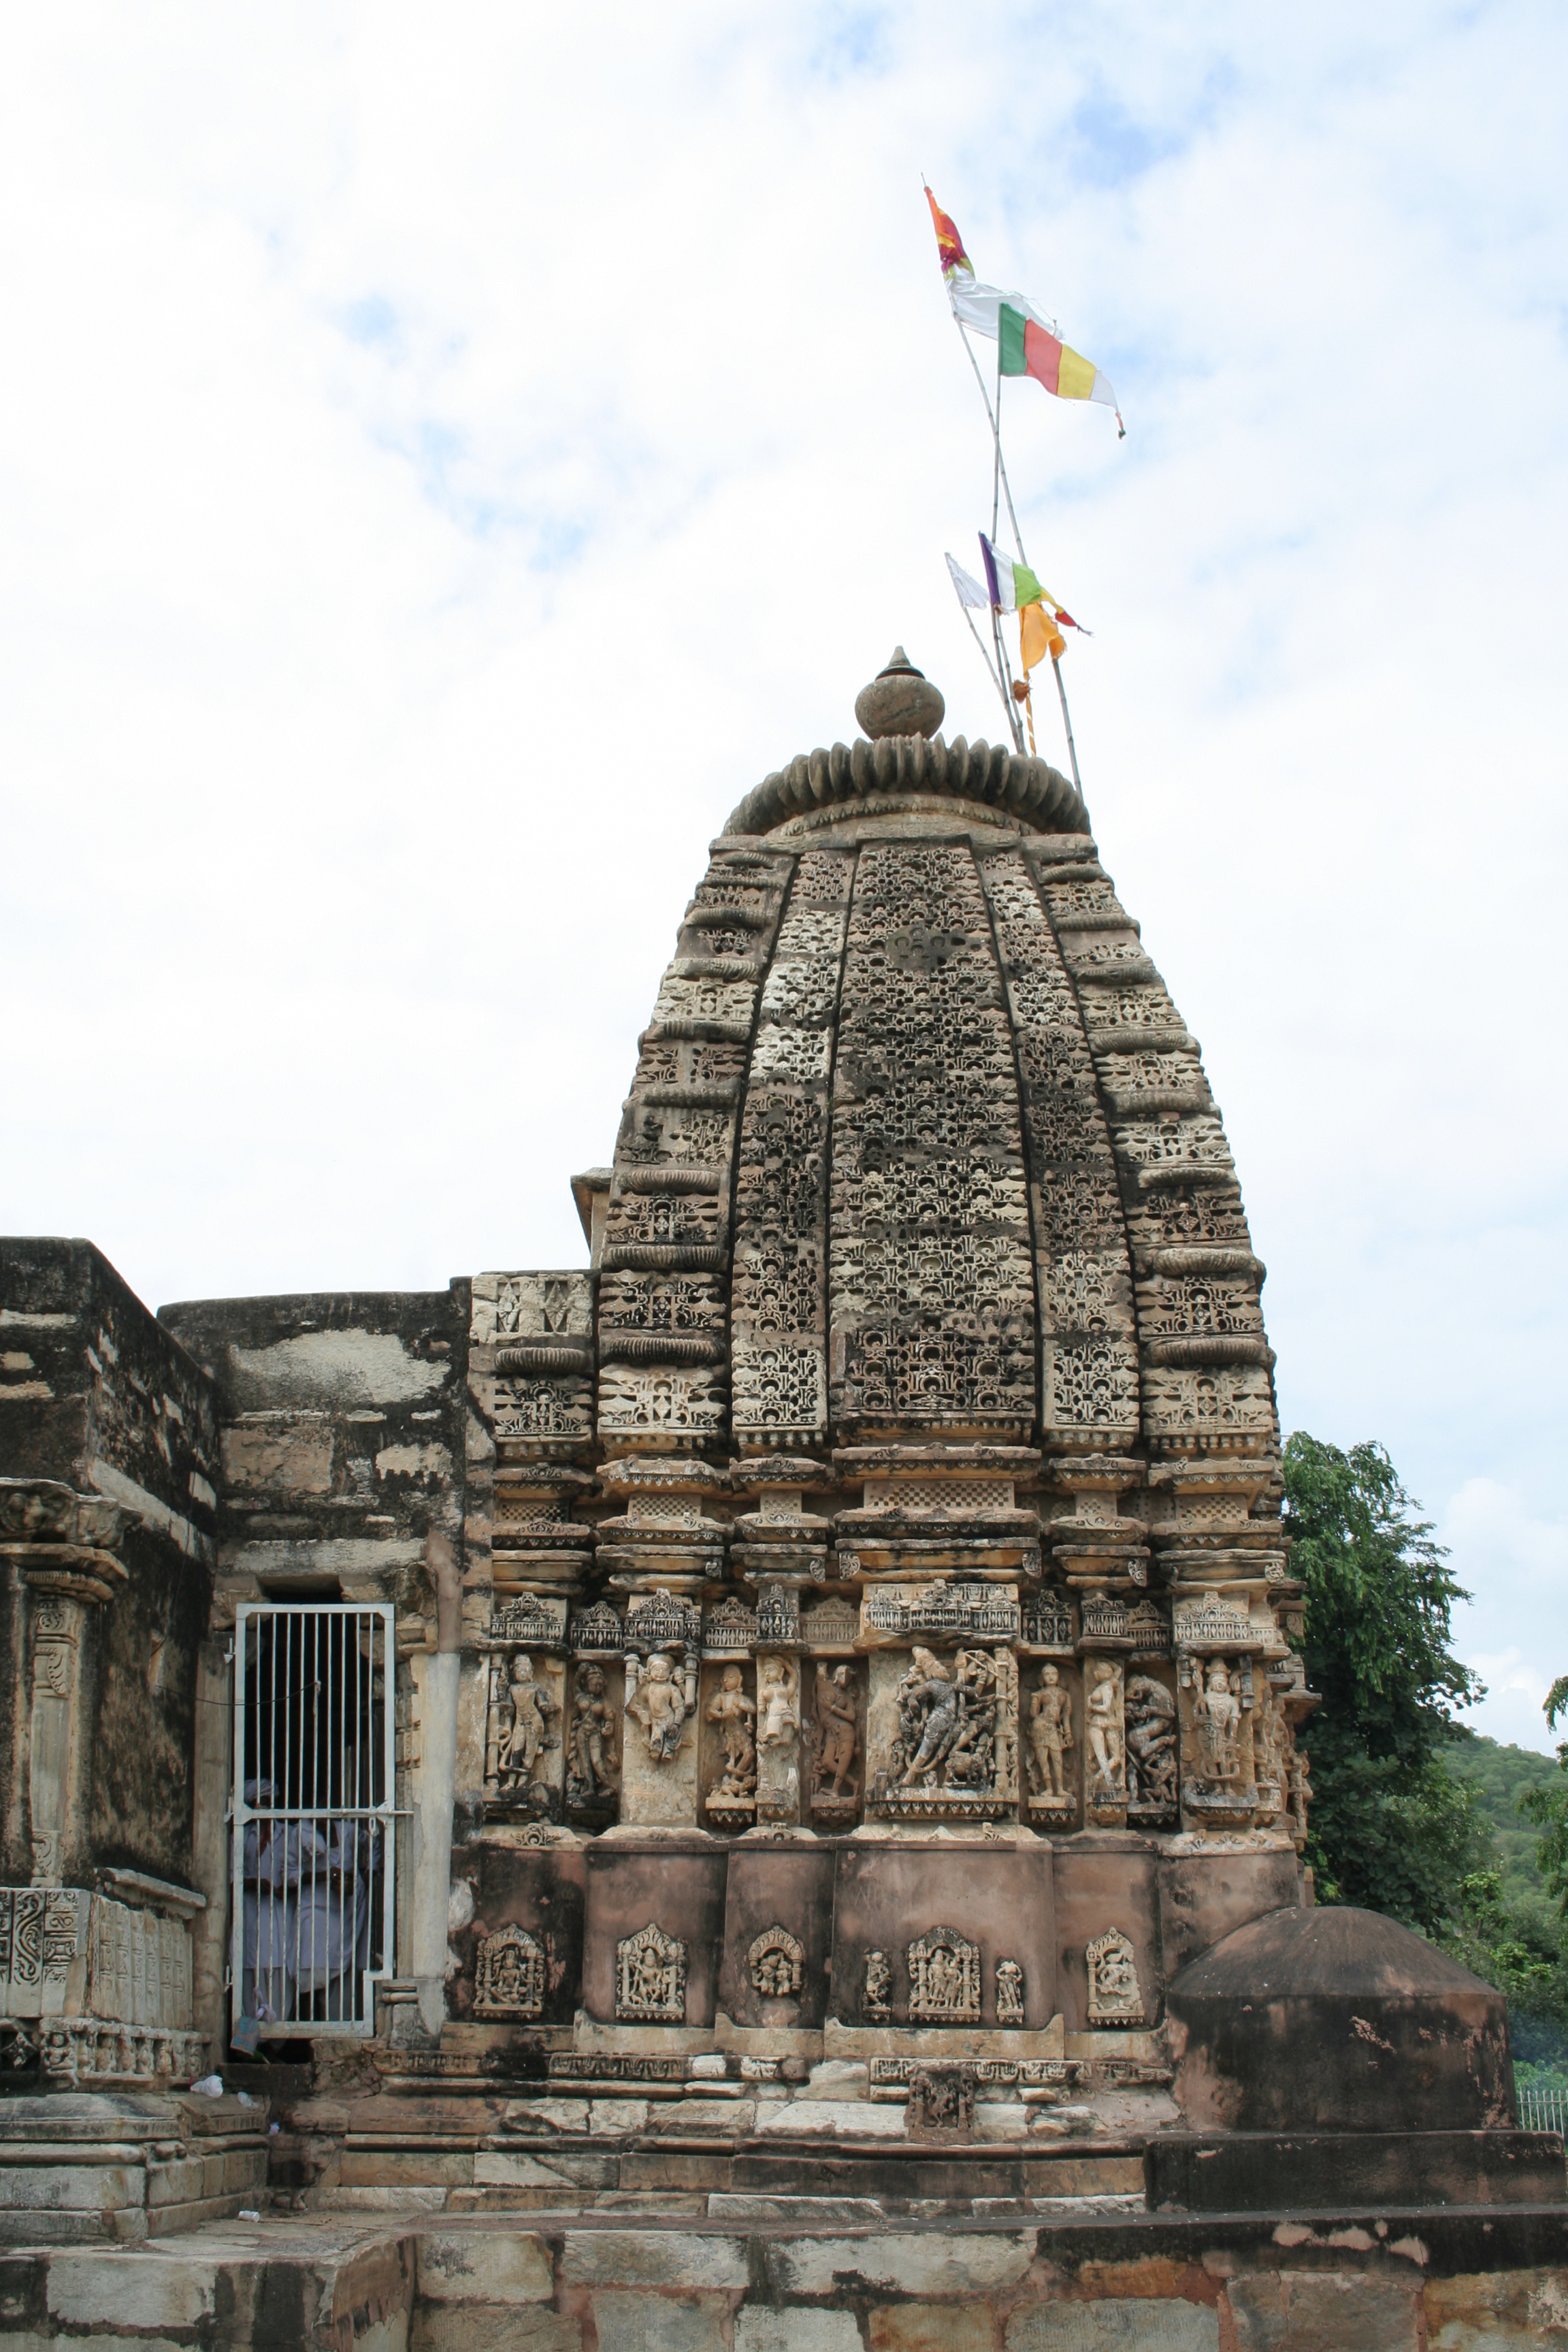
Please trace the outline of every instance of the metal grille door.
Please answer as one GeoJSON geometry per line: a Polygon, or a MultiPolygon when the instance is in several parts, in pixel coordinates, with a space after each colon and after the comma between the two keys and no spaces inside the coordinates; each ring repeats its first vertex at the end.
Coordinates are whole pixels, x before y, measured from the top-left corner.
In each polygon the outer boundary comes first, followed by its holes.
{"type": "Polygon", "coordinates": [[[394,1610],[390,1604],[241,1604],[237,1612],[232,1870],[232,2041],[240,2052],[273,2037],[368,2036],[374,2030],[374,1982],[394,1968],[394,1610]]]}

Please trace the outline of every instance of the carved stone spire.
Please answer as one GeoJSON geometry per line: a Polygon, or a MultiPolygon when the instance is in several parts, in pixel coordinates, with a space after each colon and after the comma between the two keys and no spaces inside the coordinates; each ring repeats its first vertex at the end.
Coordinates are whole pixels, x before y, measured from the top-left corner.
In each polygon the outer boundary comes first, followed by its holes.
{"type": "Polygon", "coordinates": [[[857,696],[855,715],[865,734],[873,740],[888,737],[912,736],[931,738],[941,725],[946,709],[943,697],[908,659],[902,646],[896,646],[888,666],[857,696]]]}

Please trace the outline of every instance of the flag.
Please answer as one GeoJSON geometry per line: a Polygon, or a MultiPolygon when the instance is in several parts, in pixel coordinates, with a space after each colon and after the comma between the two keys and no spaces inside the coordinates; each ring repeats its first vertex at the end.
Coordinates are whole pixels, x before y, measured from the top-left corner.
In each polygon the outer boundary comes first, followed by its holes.
{"type": "Polygon", "coordinates": [[[1060,340],[1051,324],[1019,293],[1007,293],[978,282],[956,226],[940,208],[929,187],[926,191],[936,229],[941,266],[955,318],[998,344],[1000,375],[1030,375],[1057,397],[1087,400],[1111,407],[1121,434],[1125,432],[1114,391],[1104,373],[1060,340]]]}
{"type": "Polygon", "coordinates": [[[1020,611],[1020,646],[1021,666],[1026,673],[1047,656],[1054,661],[1059,659],[1066,644],[1057,619],[1042,602],[1033,602],[1020,611]]]}
{"type": "Polygon", "coordinates": [[[982,610],[989,610],[991,601],[985,587],[960,566],[949,552],[945,560],[961,605],[982,610]]]}

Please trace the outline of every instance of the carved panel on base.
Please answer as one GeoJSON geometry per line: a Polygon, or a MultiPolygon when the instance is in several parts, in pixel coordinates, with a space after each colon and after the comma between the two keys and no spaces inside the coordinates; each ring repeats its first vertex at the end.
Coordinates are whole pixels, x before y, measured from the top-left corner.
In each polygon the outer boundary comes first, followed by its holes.
{"type": "Polygon", "coordinates": [[[616,1944],[615,2016],[624,2021],[682,2023],[685,2016],[688,1947],[683,1940],[668,1936],[653,1922],[616,1944]]]}

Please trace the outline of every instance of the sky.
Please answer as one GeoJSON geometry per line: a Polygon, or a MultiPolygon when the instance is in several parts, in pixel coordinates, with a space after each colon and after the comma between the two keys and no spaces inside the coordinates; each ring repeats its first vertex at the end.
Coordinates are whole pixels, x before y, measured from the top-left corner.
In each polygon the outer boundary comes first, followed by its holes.
{"type": "Polygon", "coordinates": [[[995,736],[1000,716],[942,566],[990,518],[990,437],[941,289],[921,174],[957,220],[982,278],[1023,289],[1113,379],[1126,420],[1011,384],[1004,434],[1029,560],[1094,635],[1067,656],[1084,787],[1103,856],[1204,1052],[1245,1186],[1287,1429],[1384,1443],[1470,1591],[1458,1644],[1489,1685],[1477,1727],[1545,1749],[1544,1691],[1568,1665],[1568,1507],[1558,1474],[1568,1260],[1562,982],[1568,371],[1568,16],[1548,5],[1023,6],[448,5],[60,5],[0,20],[0,1231],[89,1234],[151,1304],[211,1295],[431,1286],[476,1269],[584,1263],[568,1176],[609,1158],[637,1045],[707,845],[742,794],[799,751],[854,735],[853,697],[900,641],[947,695],[947,735],[995,736]]]}

